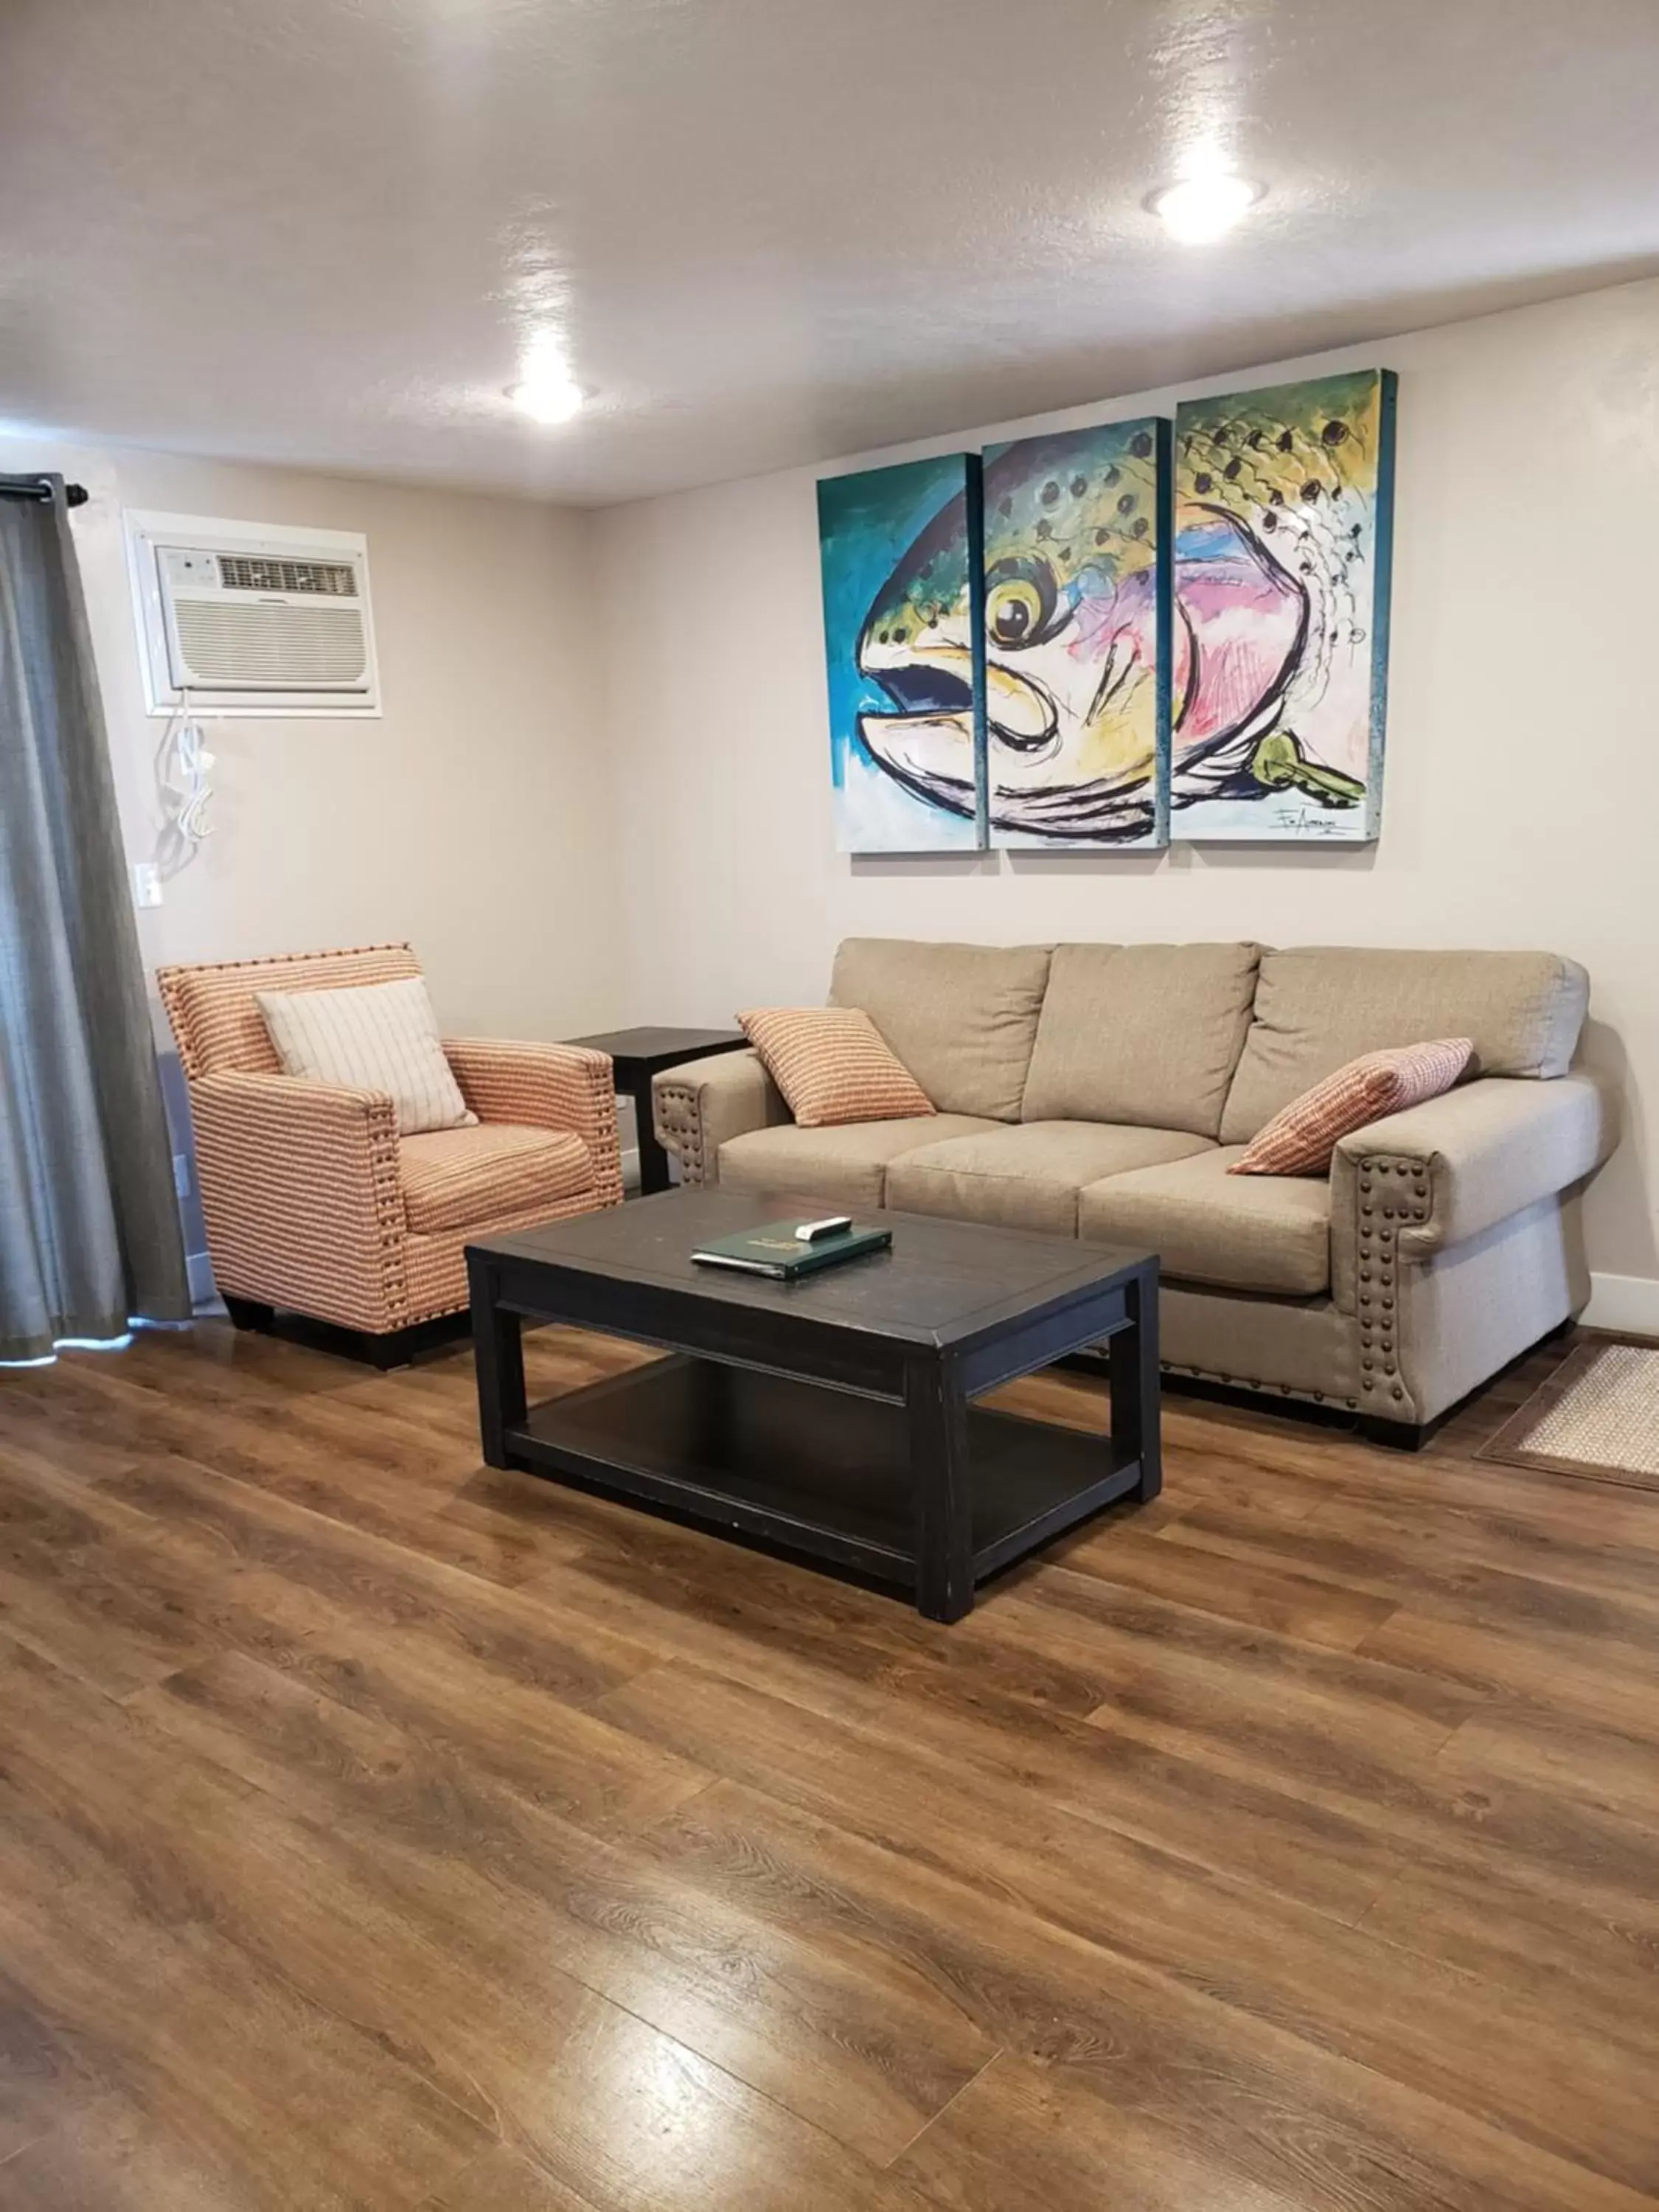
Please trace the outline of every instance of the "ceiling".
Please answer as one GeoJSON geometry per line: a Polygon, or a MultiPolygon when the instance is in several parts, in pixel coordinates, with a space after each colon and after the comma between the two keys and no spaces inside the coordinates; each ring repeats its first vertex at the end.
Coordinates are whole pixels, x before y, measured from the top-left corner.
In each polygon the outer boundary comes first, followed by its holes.
{"type": "Polygon", "coordinates": [[[27,425],[167,448],[601,503],[951,431],[1606,283],[1659,268],[1659,6],[1655,0],[0,0],[0,428],[27,425]],[[1142,208],[1149,190],[1202,160],[1230,161],[1268,188],[1261,207],[1220,245],[1180,246],[1142,208]],[[573,423],[536,427],[503,398],[526,343],[550,332],[593,400],[573,423]]]}

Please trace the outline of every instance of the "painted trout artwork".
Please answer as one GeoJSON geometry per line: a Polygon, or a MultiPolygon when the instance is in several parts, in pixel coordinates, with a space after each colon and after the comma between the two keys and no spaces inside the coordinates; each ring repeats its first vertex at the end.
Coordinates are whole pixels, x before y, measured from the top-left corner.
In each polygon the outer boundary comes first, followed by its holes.
{"type": "Polygon", "coordinates": [[[1177,410],[1172,794],[1178,835],[1194,840],[1368,842],[1378,835],[1385,708],[1392,518],[1395,378],[1389,371],[1368,370],[1184,404],[1177,410]]]}
{"type": "Polygon", "coordinates": [[[1183,405],[1177,417],[1172,470],[1168,423],[1152,418],[1041,436],[970,454],[824,481],[819,494],[836,787],[842,848],[861,853],[995,845],[1050,849],[1153,847],[1176,835],[1202,839],[1365,841],[1377,834],[1386,657],[1395,380],[1387,372],[1364,371],[1183,405]]]}
{"type": "Polygon", "coordinates": [[[1169,423],[1152,418],[1025,440],[988,450],[983,475],[987,762],[990,842],[1005,847],[1152,846],[1168,842],[1169,663],[1167,564],[1170,549],[1169,423]]]}
{"type": "Polygon", "coordinates": [[[817,486],[834,792],[839,848],[856,854],[972,849],[983,844],[982,664],[979,455],[957,454],[823,480],[817,486]]]}

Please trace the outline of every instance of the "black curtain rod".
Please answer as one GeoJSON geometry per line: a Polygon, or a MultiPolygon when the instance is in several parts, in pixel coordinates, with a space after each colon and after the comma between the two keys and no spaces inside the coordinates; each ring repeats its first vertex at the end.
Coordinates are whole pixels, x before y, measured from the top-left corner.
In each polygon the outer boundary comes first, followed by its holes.
{"type": "MultiPolygon", "coordinates": [[[[0,477],[0,497],[46,501],[52,496],[52,481],[44,477],[0,477]]],[[[67,483],[64,487],[65,501],[69,507],[77,507],[88,502],[89,495],[84,486],[67,483]]]]}

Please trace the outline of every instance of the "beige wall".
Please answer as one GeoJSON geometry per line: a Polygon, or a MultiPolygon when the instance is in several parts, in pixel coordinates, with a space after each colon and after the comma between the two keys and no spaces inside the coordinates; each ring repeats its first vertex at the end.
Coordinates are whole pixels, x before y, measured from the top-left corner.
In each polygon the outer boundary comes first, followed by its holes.
{"type": "Polygon", "coordinates": [[[456,1031],[558,1036],[610,1024],[620,981],[612,920],[611,780],[603,738],[585,516],[543,505],[12,437],[0,439],[0,471],[58,466],[93,494],[74,518],[131,857],[148,856],[156,832],[153,757],[166,725],[145,716],[121,527],[122,506],[366,532],[385,709],[380,720],[232,720],[208,725],[215,769],[214,833],[197,859],[167,886],[164,905],[137,916],[149,965],[408,937],[423,958],[441,1020],[456,1031]]]}
{"type": "MultiPolygon", "coordinates": [[[[586,516],[530,504],[0,436],[0,469],[61,466],[94,494],[76,520],[131,857],[147,854],[155,829],[151,760],[162,726],[144,717],[119,521],[122,504],[367,532],[386,709],[382,721],[217,724],[216,836],[140,926],[149,963],[409,936],[426,961],[441,1018],[455,1029],[554,1036],[633,1019],[724,1021],[743,1003],[820,998],[836,939],[854,931],[1006,941],[1068,938],[1549,945],[1584,960],[1595,983],[1589,1051],[1626,1093],[1626,1144],[1590,1196],[1587,1219],[1602,1314],[1659,1323],[1659,1248],[1650,1164],[1659,1152],[1659,989],[1653,967],[1659,739],[1644,660],[1652,629],[1650,517],[1659,507],[1659,285],[1647,283],[1261,370],[1256,381],[1351,360],[1387,362],[1402,379],[1392,693],[1382,839],[1375,851],[1292,853],[1176,847],[1164,856],[1023,855],[852,861],[833,851],[812,470],[794,471],[586,516]]],[[[1173,406],[1169,390],[1039,419],[1055,423],[1173,406]]]]}
{"type": "MultiPolygon", "coordinates": [[[[1196,392],[1359,361],[1394,366],[1401,378],[1394,647],[1382,836],[1373,851],[1297,853],[1176,847],[1164,856],[1023,855],[853,861],[833,851],[812,470],[802,470],[611,510],[597,519],[627,923],[624,1010],[629,1018],[720,1022],[744,1003],[820,999],[834,942],[849,931],[978,939],[1259,938],[1266,941],[1551,947],[1583,960],[1595,980],[1590,1054],[1623,1085],[1630,1123],[1621,1154],[1592,1192],[1587,1213],[1592,1262],[1606,1280],[1659,1278],[1651,1161],[1659,1147],[1659,987],[1654,953],[1659,881],[1659,732],[1648,662],[1656,634],[1654,518],[1659,512],[1659,286],[1650,283],[1182,388],[1196,392]]],[[[1170,389],[1039,420],[1059,423],[1173,408],[1170,389]]],[[[1036,426],[1024,422],[936,442],[936,450],[1036,426]]]]}

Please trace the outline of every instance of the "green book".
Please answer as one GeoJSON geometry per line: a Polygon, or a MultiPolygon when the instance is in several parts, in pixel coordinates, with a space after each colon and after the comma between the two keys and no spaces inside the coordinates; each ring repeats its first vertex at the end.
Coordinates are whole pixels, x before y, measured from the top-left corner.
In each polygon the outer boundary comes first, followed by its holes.
{"type": "Polygon", "coordinates": [[[693,1251],[691,1257],[698,1264],[732,1268],[784,1281],[793,1280],[872,1252],[887,1249],[891,1244],[891,1230],[856,1225],[805,1242],[795,1236],[800,1222],[792,1219],[763,1224],[750,1231],[714,1241],[693,1251]]]}

